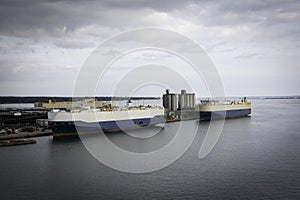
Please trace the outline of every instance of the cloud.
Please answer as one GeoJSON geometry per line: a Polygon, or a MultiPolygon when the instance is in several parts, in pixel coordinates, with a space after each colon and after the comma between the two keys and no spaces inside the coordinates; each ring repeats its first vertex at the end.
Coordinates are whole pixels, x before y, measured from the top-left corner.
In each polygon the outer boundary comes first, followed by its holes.
{"type": "Polygon", "coordinates": [[[244,59],[245,58],[250,59],[260,55],[259,53],[251,53],[247,54],[242,54],[238,56],[235,57],[235,59],[244,59]]]}
{"type": "MultiPolygon", "coordinates": [[[[159,1],[137,0],[105,0],[101,1],[91,0],[79,0],[75,1],[67,0],[33,0],[23,1],[5,0],[0,2],[0,81],[10,81],[23,80],[28,82],[38,80],[52,80],[54,76],[59,76],[61,85],[69,81],[68,74],[72,71],[72,79],[91,51],[104,40],[118,33],[140,27],[158,27],[170,29],[185,34],[196,41],[207,51],[219,68],[226,80],[234,80],[234,76],[224,72],[233,65],[244,65],[238,70],[243,70],[243,78],[254,78],[247,71],[251,72],[249,63],[264,67],[269,69],[281,60],[282,68],[276,67],[277,72],[286,71],[292,80],[281,80],[287,82],[300,83],[295,73],[291,72],[299,62],[300,30],[300,4],[298,0],[255,1],[237,1],[233,0],[223,1],[210,1],[206,0],[198,1],[185,1],[173,0],[159,1]]],[[[43,88],[28,91],[43,94],[43,88]]],[[[300,93],[299,87],[292,86],[295,93],[300,93]]],[[[9,89],[0,91],[0,95],[6,94],[9,89]]],[[[149,35],[139,35],[136,37],[157,37],[149,35]]],[[[170,40],[161,42],[172,43],[172,37],[170,40]]],[[[239,91],[238,86],[230,85],[238,88],[231,91],[239,91]]],[[[153,55],[147,55],[150,59],[153,55]]],[[[27,94],[25,89],[23,94],[27,94]]],[[[267,74],[264,78],[268,79],[267,74]]],[[[116,53],[112,51],[112,55],[116,53]]],[[[286,92],[282,89],[282,93],[286,92]]]]}

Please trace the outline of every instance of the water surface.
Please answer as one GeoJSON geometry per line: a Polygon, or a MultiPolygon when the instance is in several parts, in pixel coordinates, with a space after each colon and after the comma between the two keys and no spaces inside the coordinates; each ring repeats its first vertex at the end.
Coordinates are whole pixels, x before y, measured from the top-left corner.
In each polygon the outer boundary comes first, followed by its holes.
{"type": "MultiPolygon", "coordinates": [[[[151,199],[252,199],[256,198],[263,199],[297,199],[300,195],[300,104],[300,100],[275,100],[257,99],[253,101],[253,113],[251,117],[227,120],[219,141],[211,153],[205,159],[199,160],[198,153],[209,122],[200,122],[199,130],[193,144],[183,156],[174,163],[166,168],[155,172],[144,174],[130,174],[116,171],[98,162],[85,148],[79,139],[72,139],[53,141],[52,137],[37,138],[37,144],[2,148],[0,150],[0,191],[1,199],[151,199]]],[[[152,142],[140,146],[137,139],[128,140],[123,134],[115,134],[109,136],[112,141],[122,147],[134,151],[147,151],[163,145],[172,138],[172,135],[158,136],[152,142]]],[[[177,126],[176,123],[167,126],[177,126]]]]}

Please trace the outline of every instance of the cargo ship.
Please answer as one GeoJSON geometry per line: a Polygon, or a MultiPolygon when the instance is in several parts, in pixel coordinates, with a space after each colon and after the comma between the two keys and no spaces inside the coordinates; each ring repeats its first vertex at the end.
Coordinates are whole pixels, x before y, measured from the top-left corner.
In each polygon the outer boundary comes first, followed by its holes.
{"type": "Polygon", "coordinates": [[[199,106],[200,116],[200,120],[212,120],[216,119],[233,118],[242,117],[247,116],[251,114],[251,103],[247,101],[249,100],[245,97],[238,101],[227,101],[221,102],[214,100],[201,100],[201,104],[197,105],[199,106]]]}
{"type": "Polygon", "coordinates": [[[187,93],[186,90],[181,90],[181,94],[172,93],[171,94],[167,88],[165,95],[164,93],[163,98],[163,105],[166,111],[167,122],[172,122],[176,121],[196,119],[205,120],[211,120],[229,118],[233,118],[247,116],[251,113],[251,104],[245,97],[237,101],[229,101],[207,100],[201,100],[200,104],[196,104],[196,98],[195,93],[187,93]]]}
{"type": "Polygon", "coordinates": [[[53,137],[78,135],[78,131],[81,134],[90,133],[98,133],[102,131],[106,133],[111,132],[116,132],[134,129],[151,126],[165,122],[164,112],[164,108],[161,106],[131,106],[131,102],[128,102],[126,106],[123,107],[99,108],[82,107],[77,109],[63,110],[58,109],[54,109],[48,113],[48,121],[49,125],[53,132],[53,137]]]}

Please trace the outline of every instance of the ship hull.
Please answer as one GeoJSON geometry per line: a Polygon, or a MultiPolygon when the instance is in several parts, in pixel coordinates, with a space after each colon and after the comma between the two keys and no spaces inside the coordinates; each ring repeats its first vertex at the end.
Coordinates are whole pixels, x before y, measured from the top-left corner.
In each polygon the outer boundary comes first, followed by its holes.
{"type": "Polygon", "coordinates": [[[53,132],[53,137],[68,136],[74,136],[80,134],[88,134],[104,132],[106,133],[113,132],[117,132],[140,128],[145,127],[153,126],[160,123],[164,123],[166,121],[165,120],[164,116],[156,116],[152,118],[145,118],[131,119],[115,121],[89,122],[76,121],[74,122],[62,122],[64,121],[56,122],[52,122],[50,125],[53,132]]]}
{"type": "Polygon", "coordinates": [[[235,110],[230,110],[212,111],[200,111],[200,120],[212,120],[228,118],[235,118],[247,116],[251,114],[251,109],[237,109],[235,110]]]}

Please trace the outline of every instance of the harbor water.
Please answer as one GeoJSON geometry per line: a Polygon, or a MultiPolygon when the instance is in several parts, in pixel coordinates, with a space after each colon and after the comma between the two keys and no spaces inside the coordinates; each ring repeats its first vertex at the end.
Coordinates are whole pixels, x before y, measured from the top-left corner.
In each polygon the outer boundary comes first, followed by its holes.
{"type": "MultiPolygon", "coordinates": [[[[300,99],[252,99],[252,113],[251,117],[240,118],[227,120],[220,138],[215,147],[208,156],[203,159],[198,158],[199,150],[210,122],[188,121],[181,123],[189,123],[193,126],[199,126],[198,132],[193,143],[186,153],[174,163],[167,167],[154,172],[143,174],[131,174],[117,171],[102,164],[93,157],[85,148],[80,139],[72,138],[60,140],[53,140],[51,136],[36,138],[37,144],[20,146],[4,147],[0,149],[0,199],[4,200],[9,199],[156,199],[290,199],[297,199],[300,195],[300,99]]],[[[164,137],[158,137],[145,145],[139,145],[138,138],[128,139],[127,135],[120,133],[108,134],[109,139],[122,148],[136,152],[154,149],[168,142],[173,137],[172,132],[164,137]]],[[[178,122],[166,124],[176,127],[178,122]]],[[[144,134],[144,130],[140,129],[139,134],[144,134]]],[[[192,131],[187,128],[186,132],[192,131]]]]}

